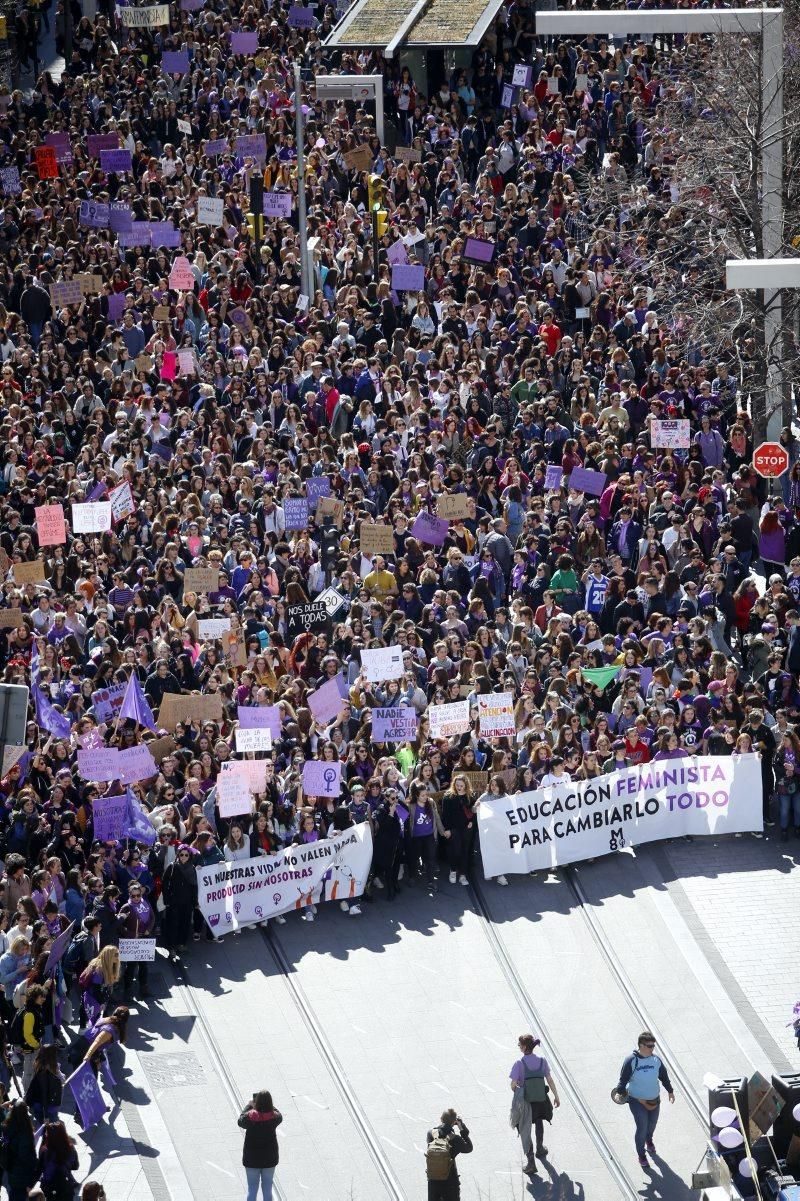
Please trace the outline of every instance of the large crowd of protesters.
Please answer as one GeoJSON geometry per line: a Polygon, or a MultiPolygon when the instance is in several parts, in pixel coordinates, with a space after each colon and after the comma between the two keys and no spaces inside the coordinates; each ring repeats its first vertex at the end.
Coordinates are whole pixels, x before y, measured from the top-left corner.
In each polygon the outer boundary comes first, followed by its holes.
{"type": "MultiPolygon", "coordinates": [[[[773,494],[753,469],[753,425],[738,347],[697,344],[660,297],[694,286],[691,237],[665,258],[660,242],[680,217],[674,142],[661,110],[685,67],[680,44],[536,41],[532,7],[507,5],[467,64],[420,87],[400,60],[321,48],[336,19],[331,6],[315,6],[316,29],[296,27],[286,7],[211,0],[170,6],[170,28],[127,28],[104,4],[73,8],[73,52],[62,74],[0,97],[0,552],[0,657],[5,682],[33,687],[26,746],[0,783],[3,875],[0,962],[6,1057],[45,1136],[19,1178],[50,1156],[69,1169],[73,1152],[58,1119],[60,1047],[81,1028],[93,1064],[104,1040],[123,1038],[128,1011],[113,1004],[148,992],[147,964],[119,964],[118,940],[156,935],[176,954],[208,932],[197,908],[197,866],[267,853],[369,821],[376,859],[366,899],[382,905],[403,888],[465,883],[478,853],[476,802],[564,779],[586,779],[661,756],[761,754],[765,819],[787,838],[800,835],[800,467],[792,430],[782,432],[792,467],[773,494]],[[98,842],[92,805],[125,789],[79,775],[78,750],[158,744],[157,773],[128,787],[149,834],[98,842]],[[221,819],[215,797],[220,766],[234,757],[238,715],[249,706],[279,706],[280,728],[250,817],[221,819]],[[383,75],[391,148],[380,144],[369,107],[316,101],[313,77],[321,70],[383,75]],[[293,65],[302,63],[308,231],[314,250],[313,294],[302,297],[293,65]],[[494,691],[514,694],[516,736],[487,740],[478,729],[477,696],[494,691]],[[76,506],[106,499],[127,482],[129,503],[109,531],[75,533],[76,506]],[[343,761],[341,797],[324,801],[302,792],[302,764],[311,758],[343,761]],[[373,708],[414,709],[418,737],[395,745],[372,739],[373,708]],[[428,706],[469,699],[473,728],[451,739],[431,738],[428,706]],[[414,536],[415,520],[449,495],[467,500],[438,545],[414,536]],[[158,723],[165,696],[218,696],[218,716],[158,723]],[[368,683],[359,653],[400,645],[405,674],[391,683],[368,683]],[[152,729],[97,705],[125,688],[134,674],[154,720],[152,729]],[[328,626],[296,634],[288,610],[336,589],[328,626]],[[252,179],[289,198],[290,215],[248,223],[252,179]],[[344,677],[340,712],[317,722],[307,699],[325,680],[344,677]],[[368,177],[378,176],[389,229],[374,247],[368,177]],[[392,553],[363,555],[363,528],[377,522],[392,527],[392,553]],[[392,289],[393,262],[424,268],[419,291],[392,289]],[[130,170],[104,171],[95,135],[130,155],[130,170]],[[42,541],[42,506],[64,507],[63,540],[42,541]],[[216,589],[192,592],[183,576],[197,567],[215,571],[216,589]],[[73,922],[74,939],[59,965],[46,969],[52,943],[73,922]],[[232,53],[231,33],[256,33],[256,53],[232,53]],[[220,224],[198,223],[205,199],[223,200],[220,224]],[[262,134],[264,155],[242,156],[237,138],[262,134]],[[492,244],[486,262],[465,257],[467,238],[492,244]],[[164,54],[188,54],[188,71],[164,72],[164,54]],[[200,637],[206,619],[229,619],[223,637],[200,637]],[[81,303],[65,304],[62,286],[82,277],[81,303]],[[304,527],[293,529],[296,501],[310,498],[304,527]],[[517,65],[529,66],[529,87],[510,85],[517,65]],[[369,148],[369,168],[349,166],[359,145],[369,148]],[[666,449],[655,432],[689,430],[666,449]],[[57,146],[56,172],[37,148],[57,146]],[[169,282],[177,257],[191,275],[169,282]],[[608,683],[582,673],[612,667],[608,683]]],[[[27,1108],[16,1101],[6,1121],[28,1131],[27,1108]]]]}

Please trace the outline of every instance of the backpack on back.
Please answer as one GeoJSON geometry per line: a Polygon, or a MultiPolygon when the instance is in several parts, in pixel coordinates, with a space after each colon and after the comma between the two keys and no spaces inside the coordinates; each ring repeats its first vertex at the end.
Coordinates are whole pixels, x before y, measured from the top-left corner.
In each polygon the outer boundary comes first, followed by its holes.
{"type": "Polygon", "coordinates": [[[427,1180],[441,1181],[449,1178],[454,1160],[447,1137],[437,1134],[428,1145],[425,1153],[427,1180]]]}
{"type": "Polygon", "coordinates": [[[21,1047],[24,1041],[23,1034],[23,1022],[25,1013],[24,1009],[18,1011],[14,1016],[8,1031],[8,1038],[9,1044],[13,1047],[21,1047]]]}

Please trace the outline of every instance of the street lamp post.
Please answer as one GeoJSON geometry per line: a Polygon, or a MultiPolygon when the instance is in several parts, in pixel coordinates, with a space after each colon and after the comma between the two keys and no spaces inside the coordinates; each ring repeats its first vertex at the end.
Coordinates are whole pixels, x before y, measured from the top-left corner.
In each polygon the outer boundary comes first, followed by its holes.
{"type": "Polygon", "coordinates": [[[298,216],[301,262],[301,291],[308,298],[309,304],[313,296],[313,279],[311,269],[307,224],[307,208],[305,184],[304,126],[302,104],[301,70],[300,65],[296,63],[294,69],[294,92],[296,127],[297,170],[298,180],[298,216]]]}
{"type": "MultiPolygon", "coordinates": [[[[536,13],[537,33],[581,38],[589,34],[626,36],[632,32],[641,34],[698,33],[761,33],[761,209],[763,254],[767,260],[776,258],[782,247],[783,203],[783,10],[778,8],[726,9],[674,9],[591,11],[550,11],[536,13]]],[[[764,287],[765,322],[764,335],[768,395],[783,395],[780,335],[782,318],[780,290],[764,287]]],[[[777,419],[784,423],[781,408],[777,406],[777,419]]]]}
{"type": "MultiPolygon", "coordinates": [[[[780,290],[800,290],[800,258],[782,259],[778,258],[762,259],[726,260],[726,287],[730,290],[763,290],[765,296],[780,296],[780,290]]],[[[792,424],[792,411],[784,414],[781,408],[776,408],[769,416],[767,427],[767,441],[779,441],[781,427],[792,424]]]]}

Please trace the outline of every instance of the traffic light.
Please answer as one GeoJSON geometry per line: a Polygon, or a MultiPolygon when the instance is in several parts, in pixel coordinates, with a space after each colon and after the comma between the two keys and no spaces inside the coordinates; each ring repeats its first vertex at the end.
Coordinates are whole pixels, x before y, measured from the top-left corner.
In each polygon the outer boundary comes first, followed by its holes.
{"type": "Polygon", "coordinates": [[[246,218],[250,236],[255,240],[262,240],[264,235],[264,216],[248,213],[246,218]]]}
{"type": "MultiPolygon", "coordinates": [[[[339,550],[339,531],[330,524],[325,524],[320,532],[320,542],[321,564],[326,574],[332,574],[339,550]]],[[[326,522],[330,521],[329,517],[326,522]]]]}
{"type": "Polygon", "coordinates": [[[381,208],[385,205],[386,193],[386,186],[382,176],[377,174],[372,174],[369,176],[368,187],[369,208],[372,212],[376,207],[381,208]]]}
{"type": "Polygon", "coordinates": [[[389,216],[386,210],[379,208],[373,209],[373,233],[375,238],[379,240],[385,235],[388,229],[389,216]]]}

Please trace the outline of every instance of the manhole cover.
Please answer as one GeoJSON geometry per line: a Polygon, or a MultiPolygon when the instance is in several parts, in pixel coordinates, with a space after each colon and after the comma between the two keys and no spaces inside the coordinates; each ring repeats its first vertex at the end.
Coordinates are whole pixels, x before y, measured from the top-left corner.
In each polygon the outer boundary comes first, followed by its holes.
{"type": "Polygon", "coordinates": [[[159,1089],[200,1085],[205,1082],[205,1072],[197,1057],[190,1052],[171,1054],[153,1054],[142,1057],[143,1066],[153,1088],[159,1089]]]}

